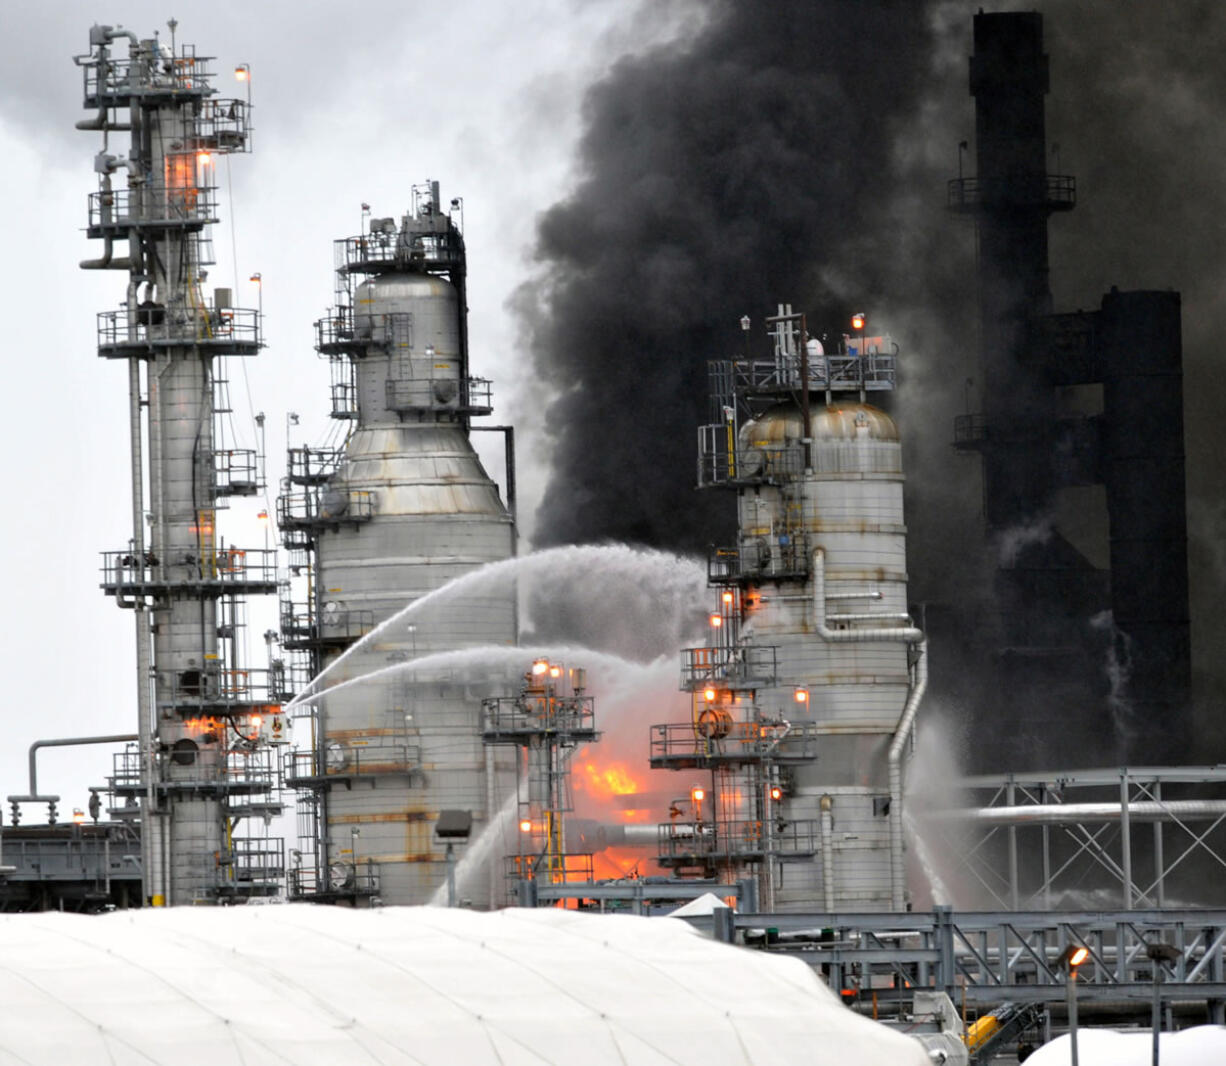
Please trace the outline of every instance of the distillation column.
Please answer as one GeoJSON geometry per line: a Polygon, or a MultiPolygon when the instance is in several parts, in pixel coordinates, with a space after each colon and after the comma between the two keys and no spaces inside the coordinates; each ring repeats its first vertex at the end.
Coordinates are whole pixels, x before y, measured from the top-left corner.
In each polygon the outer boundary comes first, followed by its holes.
{"type": "Polygon", "coordinates": [[[329,694],[328,689],[378,668],[465,648],[516,643],[516,605],[510,592],[462,594],[385,631],[336,662],[357,640],[414,602],[470,571],[514,555],[515,523],[469,441],[469,419],[490,413],[489,381],[468,377],[464,244],[457,222],[440,207],[437,182],[415,188],[415,207],[401,219],[373,219],[366,233],[337,242],[337,305],[318,325],[318,350],[334,363],[333,414],[352,426],[343,447],[326,456],[305,449],[290,453],[290,491],[281,499],[280,520],[292,547],[302,551],[312,583],[300,607],[282,611],[298,635],[289,643],[310,653],[313,673],[326,671],[310,704],[313,751],[299,754],[294,776],[313,815],[315,841],[303,841],[315,867],[299,876],[298,896],[357,903],[376,894],[388,904],[423,903],[446,877],[446,849],[432,835],[440,809],[470,810],[479,828],[493,816],[493,806],[514,787],[514,754],[484,749],[481,737],[481,699],[506,690],[516,674],[485,686],[479,668],[442,667],[442,673],[405,674],[329,694]]]}
{"type": "Polygon", "coordinates": [[[245,596],[275,592],[275,563],[270,552],[228,547],[217,532],[217,508],[227,495],[254,495],[260,482],[254,452],[220,454],[215,436],[219,357],[256,355],[261,345],[257,312],[232,307],[229,290],[203,291],[211,250],[207,227],[217,220],[212,175],[218,155],[247,150],[249,102],[216,99],[207,58],[120,30],[95,25],[90,34],[91,53],[76,60],[84,70],[85,106],[97,113],[78,128],[102,131],[105,145],[94,161],[101,189],[90,197],[88,236],[104,241],[103,257],[81,263],[85,269],[124,269],[128,275],[126,306],[98,315],[99,356],[128,361],[131,426],[133,535],[125,549],[104,553],[103,589],[136,614],[139,746],[120,757],[112,783],[114,793],[141,801],[144,895],[153,905],[203,903],[273,893],[282,868],[279,842],[236,835],[241,819],[263,819],[279,811],[271,736],[283,737],[279,705],[241,659],[245,596]],[[131,133],[127,157],[108,153],[111,130],[131,133]],[[126,55],[111,55],[116,41],[126,45],[126,55]],[[126,239],[127,256],[117,256],[115,245],[126,239]],[[127,179],[116,189],[116,173],[127,179]]]}
{"type": "Polygon", "coordinates": [[[780,910],[811,908],[816,901],[829,910],[902,910],[906,903],[902,809],[905,765],[926,680],[925,639],[908,614],[901,446],[897,427],[887,413],[865,402],[867,392],[893,389],[896,352],[888,337],[867,337],[861,315],[837,352],[827,353],[807,335],[803,317],[784,308],[772,319],[773,357],[712,363],[713,411],[724,420],[700,429],[699,485],[737,490],[738,544],[715,552],[709,567],[713,583],[724,589],[720,629],[737,634],[720,648],[688,650],[683,675],[707,685],[714,704],[729,689],[731,720],[718,733],[696,726],[700,744],[715,745],[720,761],[764,768],[750,775],[740,817],[748,820],[740,834],[761,836],[752,859],[766,879],[762,898],[780,910]],[[740,692],[752,689],[751,719],[735,721],[740,692]],[[700,680],[695,671],[696,653],[718,666],[700,680]]]}

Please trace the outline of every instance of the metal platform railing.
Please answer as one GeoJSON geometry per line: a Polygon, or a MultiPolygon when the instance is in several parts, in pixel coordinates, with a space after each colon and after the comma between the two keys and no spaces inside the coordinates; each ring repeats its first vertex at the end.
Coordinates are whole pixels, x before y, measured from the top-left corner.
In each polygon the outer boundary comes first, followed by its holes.
{"type": "Polygon", "coordinates": [[[594,871],[594,862],[592,853],[561,853],[563,854],[511,855],[505,857],[505,876],[510,882],[535,881],[547,884],[585,883],[593,881],[594,871]]]}
{"type": "Polygon", "coordinates": [[[257,453],[254,449],[231,449],[214,451],[214,462],[216,493],[217,497],[234,496],[255,496],[263,488],[257,453]]]}
{"type": "Polygon", "coordinates": [[[307,531],[367,522],[373,517],[375,494],[369,490],[347,489],[331,486],[322,486],[304,492],[278,496],[277,511],[278,524],[282,531],[295,530],[307,531]]]}
{"type": "Polygon", "coordinates": [[[682,649],[681,677],[680,688],[692,691],[714,684],[724,688],[737,689],[753,689],[766,687],[774,683],[777,673],[777,650],[775,646],[741,645],[732,647],[724,646],[689,648],[682,649]]]}
{"type": "Polygon", "coordinates": [[[947,184],[947,207],[957,211],[969,211],[984,207],[1040,207],[1050,211],[1063,211],[1072,209],[1076,203],[1076,180],[1074,176],[1033,173],[997,178],[970,177],[950,180],[947,184]]]}
{"type": "MultiPolygon", "coordinates": [[[[211,793],[218,796],[237,795],[271,794],[280,783],[280,766],[276,753],[264,746],[245,753],[232,752],[225,759],[224,764],[204,765],[199,762],[175,764],[175,773],[168,775],[162,771],[173,762],[173,752],[159,753],[157,762],[159,778],[155,787],[158,793],[211,793]]],[[[147,785],[147,762],[136,745],[129,745],[126,749],[113,755],[112,773],[108,781],[108,789],[118,796],[144,795],[147,785]]]]}
{"type": "Polygon", "coordinates": [[[778,534],[746,538],[739,547],[722,547],[712,549],[708,555],[708,574],[710,581],[716,584],[770,578],[781,579],[803,579],[808,575],[810,567],[810,554],[808,540],[805,534],[778,534]]]}
{"type": "Polygon", "coordinates": [[[698,486],[771,484],[801,476],[805,467],[803,447],[799,441],[785,443],[775,447],[741,447],[733,434],[731,423],[700,425],[698,432],[698,486]]]}
{"type": "Polygon", "coordinates": [[[333,742],[326,745],[322,754],[315,749],[290,751],[286,775],[287,783],[292,786],[306,784],[328,778],[346,778],[410,773],[421,767],[421,746],[400,737],[372,737],[362,744],[333,742]]]}
{"type": "Polygon", "coordinates": [[[370,632],[375,626],[374,615],[371,610],[348,609],[325,606],[322,617],[318,616],[310,604],[283,600],[280,613],[281,629],[285,647],[293,649],[334,644],[343,644],[356,640],[370,632]]]}
{"type": "Polygon", "coordinates": [[[334,475],[345,457],[345,450],[341,448],[312,448],[308,446],[299,448],[290,448],[287,452],[287,477],[291,483],[299,485],[320,485],[334,475]]]}
{"type": "Polygon", "coordinates": [[[216,187],[210,186],[146,186],[92,192],[88,199],[88,234],[92,236],[125,231],[132,227],[157,228],[197,228],[217,221],[216,187]]]}
{"type": "MultiPolygon", "coordinates": [[[[155,60],[150,56],[108,55],[104,64],[92,56],[78,57],[83,70],[85,107],[96,107],[100,105],[119,106],[134,96],[152,96],[171,95],[187,97],[208,97],[213,91],[211,84],[213,73],[209,66],[211,57],[196,56],[193,44],[183,44],[176,56],[155,60]]],[[[127,41],[120,41],[119,47],[126,49],[127,41]]]]}
{"type": "Polygon", "coordinates": [[[444,377],[429,379],[389,377],[385,383],[387,407],[400,413],[450,412],[474,416],[487,415],[492,412],[491,383],[488,379],[444,377]]]}
{"type": "Polygon", "coordinates": [[[722,728],[707,730],[699,723],[665,723],[651,726],[649,737],[649,758],[651,766],[680,769],[770,761],[779,763],[804,762],[817,758],[819,739],[817,724],[812,722],[727,721],[722,728]]]}
{"type": "Polygon", "coordinates": [[[276,590],[276,551],[272,549],[255,549],[223,546],[211,551],[179,555],[163,559],[151,551],[138,554],[129,549],[103,552],[102,586],[109,594],[134,596],[151,595],[185,589],[224,593],[271,592],[276,590]]]}
{"type": "Polygon", "coordinates": [[[100,312],[97,316],[97,342],[100,354],[129,355],[166,347],[185,346],[203,346],[234,354],[253,352],[262,345],[258,311],[250,309],[166,308],[160,306],[134,308],[130,317],[128,309],[100,312]]]}
{"type": "Polygon", "coordinates": [[[366,898],[377,895],[380,889],[380,881],[377,868],[371,860],[352,862],[343,860],[334,863],[326,870],[315,867],[290,868],[288,876],[287,893],[290,900],[317,900],[321,902],[329,902],[343,899],[366,898]]]}
{"type": "Polygon", "coordinates": [[[236,837],[232,838],[228,861],[224,866],[219,887],[224,891],[228,888],[233,888],[241,894],[255,889],[261,894],[278,890],[285,875],[284,840],[280,837],[236,837]]]}
{"type": "Polygon", "coordinates": [[[816,820],[780,820],[775,821],[749,820],[716,823],[708,822],[671,822],[658,825],[658,860],[662,866],[687,866],[707,863],[761,861],[768,855],[777,860],[803,859],[813,856],[818,850],[819,830],[816,820]]]}
{"type": "Polygon", "coordinates": [[[547,734],[578,740],[591,740],[597,737],[594,722],[594,698],[585,696],[522,695],[483,700],[483,738],[487,741],[522,739],[526,743],[529,737],[547,734]]]}

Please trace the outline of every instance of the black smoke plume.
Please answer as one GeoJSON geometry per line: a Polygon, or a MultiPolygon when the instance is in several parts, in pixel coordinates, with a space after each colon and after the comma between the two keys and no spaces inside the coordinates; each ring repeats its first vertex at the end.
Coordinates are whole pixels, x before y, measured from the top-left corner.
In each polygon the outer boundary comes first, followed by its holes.
{"type": "Polygon", "coordinates": [[[728,499],[694,492],[695,428],[708,418],[706,361],[744,351],[738,319],[749,313],[760,338],[763,317],[783,300],[837,325],[851,305],[824,268],[856,254],[860,298],[883,278],[868,252],[883,245],[892,224],[881,209],[896,181],[894,147],[897,136],[913,118],[934,45],[924,5],[882,2],[816,4],[808,0],[767,4],[708,2],[703,28],[687,41],[621,60],[587,98],[581,182],[571,197],[544,213],[538,232],[543,278],[521,292],[538,377],[559,390],[545,419],[553,469],[537,522],[537,545],[607,540],[698,550],[730,529],[728,499]]]}
{"type": "MultiPolygon", "coordinates": [[[[897,406],[908,453],[909,568],[914,599],[939,601],[951,609],[989,597],[994,558],[984,553],[978,462],[950,449],[953,415],[983,408],[976,362],[973,231],[944,212],[944,180],[958,173],[960,140],[974,140],[966,64],[976,3],[704,0],[700,27],[668,46],[621,60],[587,95],[578,185],[572,195],[543,214],[538,241],[539,274],[517,297],[536,375],[555,391],[545,422],[551,477],[535,522],[538,545],[615,540],[674,550],[698,550],[731,534],[732,503],[720,493],[694,493],[695,426],[708,421],[706,361],[744,351],[737,319],[749,313],[760,338],[761,319],[784,300],[807,312],[813,330],[837,332],[849,310],[869,309],[890,327],[905,350],[897,406]]],[[[1078,209],[1051,223],[1052,287],[1056,310],[1093,309],[1109,287],[1182,290],[1194,653],[1203,739],[1214,729],[1211,698],[1226,690],[1216,647],[1222,639],[1226,469],[1219,461],[1226,380],[1215,368],[1226,319],[1222,227],[1226,198],[1220,165],[1226,130],[1218,117],[1226,76],[1212,43],[1226,38],[1226,7],[1204,1],[1173,6],[1055,0],[1043,7],[1052,89],[1046,103],[1053,171],[1078,175],[1078,209]]],[[[934,656],[934,690],[981,704],[969,661],[945,673],[934,656]]]]}

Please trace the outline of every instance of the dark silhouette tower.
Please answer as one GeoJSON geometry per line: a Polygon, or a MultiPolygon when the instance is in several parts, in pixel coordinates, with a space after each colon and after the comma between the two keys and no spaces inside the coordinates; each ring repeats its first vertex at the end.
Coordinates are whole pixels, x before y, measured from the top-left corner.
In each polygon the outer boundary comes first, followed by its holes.
{"type": "Polygon", "coordinates": [[[988,536],[999,556],[994,584],[996,625],[984,632],[982,654],[992,663],[992,689],[1003,697],[994,714],[1007,720],[983,754],[997,764],[1059,765],[1066,762],[1175,761],[1186,758],[1189,656],[1179,300],[1178,293],[1110,293],[1099,312],[1053,315],[1048,276],[1047,221],[1053,213],[1072,209],[1077,195],[1073,177],[1048,174],[1044,103],[1049,84],[1040,13],[977,14],[969,82],[976,105],[976,176],[950,182],[949,206],[974,217],[978,239],[980,352],[983,412],[958,419],[956,445],[982,455],[984,513],[988,536]],[[1109,557],[1093,563],[1059,527],[1071,494],[1100,484],[1106,496],[1086,494],[1086,508],[1109,533],[1109,557]]]}

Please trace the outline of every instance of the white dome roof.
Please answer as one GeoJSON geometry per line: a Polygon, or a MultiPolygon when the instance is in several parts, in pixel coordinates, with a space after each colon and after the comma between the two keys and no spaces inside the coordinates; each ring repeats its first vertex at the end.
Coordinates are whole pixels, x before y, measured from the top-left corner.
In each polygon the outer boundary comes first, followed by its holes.
{"type": "Polygon", "coordinates": [[[0,1063],[119,1064],[337,1066],[341,1064],[647,1064],[854,1063],[860,1066],[922,1066],[928,1059],[919,1043],[846,1010],[804,963],[711,942],[678,920],[512,909],[487,914],[434,908],[388,908],[366,911],[298,905],[208,909],[141,910],[91,917],[54,913],[0,916],[0,1063]]]}

